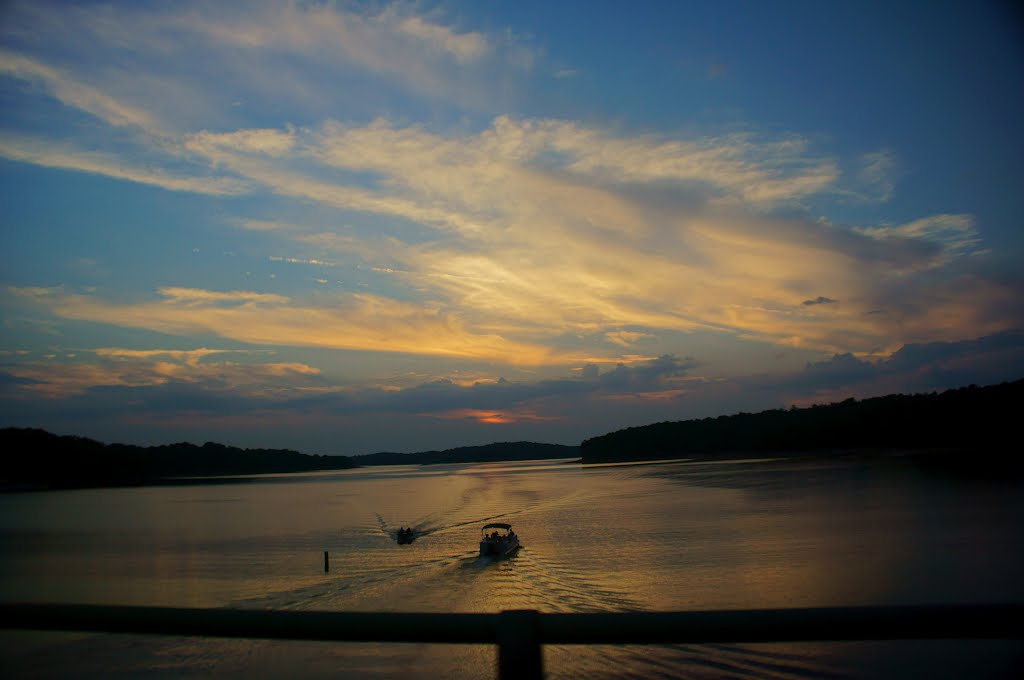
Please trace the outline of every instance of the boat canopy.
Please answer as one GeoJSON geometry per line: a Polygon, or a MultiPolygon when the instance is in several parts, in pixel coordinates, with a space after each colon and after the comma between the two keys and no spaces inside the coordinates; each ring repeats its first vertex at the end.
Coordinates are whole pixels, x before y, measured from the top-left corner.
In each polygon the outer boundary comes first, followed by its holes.
{"type": "Polygon", "coordinates": [[[482,529],[482,531],[486,531],[487,529],[494,528],[509,530],[511,529],[511,525],[506,523],[492,523],[485,525],[482,529]]]}

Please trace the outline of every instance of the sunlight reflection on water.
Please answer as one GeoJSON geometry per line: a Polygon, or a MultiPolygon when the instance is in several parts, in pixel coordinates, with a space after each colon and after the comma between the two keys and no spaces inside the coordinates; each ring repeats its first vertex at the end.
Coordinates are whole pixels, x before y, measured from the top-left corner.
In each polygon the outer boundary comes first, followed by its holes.
{"type": "MultiPolygon", "coordinates": [[[[267,478],[227,485],[78,491],[0,496],[0,595],[6,600],[370,611],[496,611],[519,608],[559,611],[671,610],[1021,600],[1024,551],[1019,533],[1024,507],[1019,488],[954,485],[866,464],[754,459],[716,464],[686,462],[592,467],[550,462],[377,468],[267,478]],[[524,544],[516,556],[501,560],[477,557],[480,524],[495,519],[512,523],[524,544]],[[411,525],[420,533],[411,545],[397,545],[394,530],[411,525]],[[330,551],[331,571],[322,573],[323,551],[330,551]]],[[[473,646],[343,645],[95,636],[35,636],[36,646],[10,643],[30,634],[2,635],[4,661],[50,678],[122,667],[128,675],[173,668],[175,675],[228,676],[258,667],[266,675],[305,677],[373,674],[432,677],[492,677],[493,649],[473,646]]],[[[984,648],[988,658],[1010,664],[1020,648],[1012,643],[946,645],[849,643],[840,645],[548,648],[545,656],[553,676],[606,677],[840,677],[885,675],[885,659],[921,663],[946,678],[967,650],[984,648]]],[[[998,662],[987,676],[982,667],[976,677],[1000,677],[998,662]]]]}

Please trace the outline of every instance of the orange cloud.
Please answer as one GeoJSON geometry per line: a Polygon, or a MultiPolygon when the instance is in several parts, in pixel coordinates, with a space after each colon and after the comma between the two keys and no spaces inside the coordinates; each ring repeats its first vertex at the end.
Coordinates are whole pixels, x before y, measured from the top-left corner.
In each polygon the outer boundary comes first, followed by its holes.
{"type": "Polygon", "coordinates": [[[298,362],[240,363],[234,362],[203,362],[204,357],[224,353],[249,353],[245,350],[213,350],[204,348],[193,350],[136,350],[117,348],[99,348],[82,354],[93,354],[97,359],[88,359],[78,354],[68,356],[75,361],[13,364],[5,369],[10,375],[28,381],[18,387],[22,392],[50,398],[62,398],[81,394],[94,387],[144,387],[164,385],[170,382],[216,384],[220,388],[253,396],[304,390],[307,379],[320,374],[320,369],[298,362]]]}
{"type": "Polygon", "coordinates": [[[283,296],[242,291],[219,292],[188,288],[167,287],[160,289],[162,300],[133,303],[114,303],[87,296],[42,293],[30,297],[63,318],[101,322],[118,326],[141,328],[177,335],[209,333],[233,340],[252,344],[335,348],[481,359],[512,364],[537,365],[552,363],[556,354],[542,346],[508,339],[498,334],[470,330],[458,315],[433,305],[418,305],[370,295],[347,295],[318,300],[319,304],[299,304],[283,296]]]}
{"type": "Polygon", "coordinates": [[[474,420],[479,423],[490,424],[507,424],[528,421],[553,421],[562,420],[562,418],[553,416],[543,416],[530,411],[520,409],[516,410],[485,410],[469,408],[461,408],[438,412],[422,413],[418,415],[447,420],[474,420]]]}

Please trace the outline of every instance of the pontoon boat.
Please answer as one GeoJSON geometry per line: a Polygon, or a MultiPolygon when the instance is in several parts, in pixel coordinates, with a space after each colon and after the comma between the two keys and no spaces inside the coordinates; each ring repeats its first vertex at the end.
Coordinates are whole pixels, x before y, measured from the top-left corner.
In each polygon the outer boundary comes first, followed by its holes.
{"type": "Polygon", "coordinates": [[[509,554],[518,549],[520,545],[518,537],[512,529],[510,524],[504,523],[492,523],[484,526],[481,531],[480,556],[496,556],[501,557],[509,554]]]}

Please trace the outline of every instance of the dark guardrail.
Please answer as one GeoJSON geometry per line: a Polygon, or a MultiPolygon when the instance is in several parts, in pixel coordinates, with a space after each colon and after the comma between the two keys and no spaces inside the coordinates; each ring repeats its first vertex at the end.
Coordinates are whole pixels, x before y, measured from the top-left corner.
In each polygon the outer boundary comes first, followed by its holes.
{"type": "Polygon", "coordinates": [[[498,646],[497,673],[502,680],[543,678],[543,644],[661,644],[750,642],[946,639],[1024,639],[1024,603],[887,606],[673,612],[579,613],[542,613],[532,610],[512,610],[495,614],[473,613],[385,613],[188,608],[18,603],[0,605],[0,629],[98,632],[320,641],[490,644],[498,646]]]}

